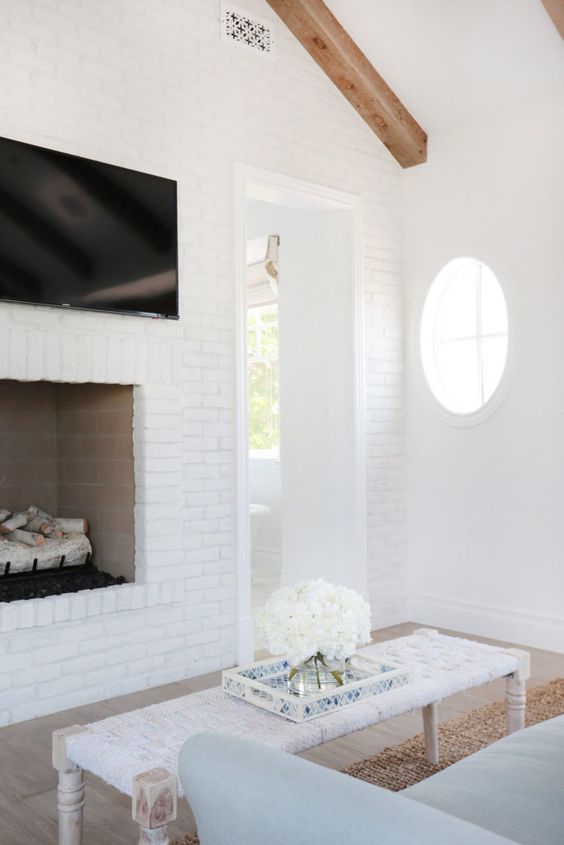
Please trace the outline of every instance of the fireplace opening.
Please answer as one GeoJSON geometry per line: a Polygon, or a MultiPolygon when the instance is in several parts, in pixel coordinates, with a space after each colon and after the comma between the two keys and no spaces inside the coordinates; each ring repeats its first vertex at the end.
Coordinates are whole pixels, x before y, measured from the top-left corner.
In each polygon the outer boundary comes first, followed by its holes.
{"type": "Polygon", "coordinates": [[[133,386],[114,385],[5,381],[0,381],[0,601],[18,600],[119,584],[134,580],[134,489],[133,438],[133,386]]]}

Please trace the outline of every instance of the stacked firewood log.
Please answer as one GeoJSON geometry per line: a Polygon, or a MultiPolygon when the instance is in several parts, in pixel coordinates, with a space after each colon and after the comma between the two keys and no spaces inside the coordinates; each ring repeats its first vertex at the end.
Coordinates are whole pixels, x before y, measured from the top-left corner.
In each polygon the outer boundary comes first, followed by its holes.
{"type": "Polygon", "coordinates": [[[78,565],[86,562],[93,550],[87,536],[88,528],[87,520],[54,517],[32,504],[26,511],[12,513],[6,509],[0,508],[0,577],[2,573],[2,567],[9,563],[11,573],[31,570],[35,565],[39,570],[58,566],[63,558],[66,565],[78,565]]]}

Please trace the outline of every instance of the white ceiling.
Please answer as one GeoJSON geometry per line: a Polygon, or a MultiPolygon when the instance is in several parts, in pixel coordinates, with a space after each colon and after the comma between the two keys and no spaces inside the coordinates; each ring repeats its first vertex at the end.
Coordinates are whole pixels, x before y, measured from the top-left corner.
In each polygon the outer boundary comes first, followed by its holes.
{"type": "Polygon", "coordinates": [[[523,105],[529,100],[564,82],[564,44],[540,0],[325,0],[328,6],[423,128],[429,132],[523,105]]]}

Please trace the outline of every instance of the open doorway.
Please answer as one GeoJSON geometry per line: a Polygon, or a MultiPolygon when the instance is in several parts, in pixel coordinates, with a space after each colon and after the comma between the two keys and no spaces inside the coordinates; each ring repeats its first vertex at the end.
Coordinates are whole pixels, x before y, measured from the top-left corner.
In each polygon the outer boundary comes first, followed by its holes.
{"type": "Polygon", "coordinates": [[[366,521],[362,401],[362,323],[358,262],[360,214],[358,198],[272,174],[242,168],[238,171],[237,194],[238,209],[237,246],[240,319],[239,405],[239,658],[247,661],[262,644],[256,618],[270,594],[278,587],[316,576],[366,592],[366,521]]]}
{"type": "MultiPolygon", "coordinates": [[[[282,502],[280,452],[280,331],[279,308],[279,257],[280,235],[274,234],[253,236],[258,232],[262,232],[269,223],[264,217],[261,205],[249,200],[246,209],[246,218],[248,238],[246,242],[247,259],[246,268],[247,379],[248,475],[251,573],[251,596],[254,620],[272,592],[281,585],[282,567],[282,502]]],[[[255,647],[259,646],[255,624],[255,647]]]]}

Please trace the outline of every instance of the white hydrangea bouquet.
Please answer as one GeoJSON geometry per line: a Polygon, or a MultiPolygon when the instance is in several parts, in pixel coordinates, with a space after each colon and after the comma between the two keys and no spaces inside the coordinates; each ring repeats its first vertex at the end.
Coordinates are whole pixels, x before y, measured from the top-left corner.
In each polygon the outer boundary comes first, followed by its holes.
{"type": "Polygon", "coordinates": [[[292,667],[288,679],[295,692],[303,694],[311,691],[312,685],[318,689],[331,685],[342,685],[346,660],[352,656],[358,647],[370,642],[371,616],[370,607],[361,595],[350,589],[330,584],[321,579],[298,582],[295,586],[278,589],[268,600],[262,612],[260,622],[268,648],[274,655],[285,654],[292,667]]]}

